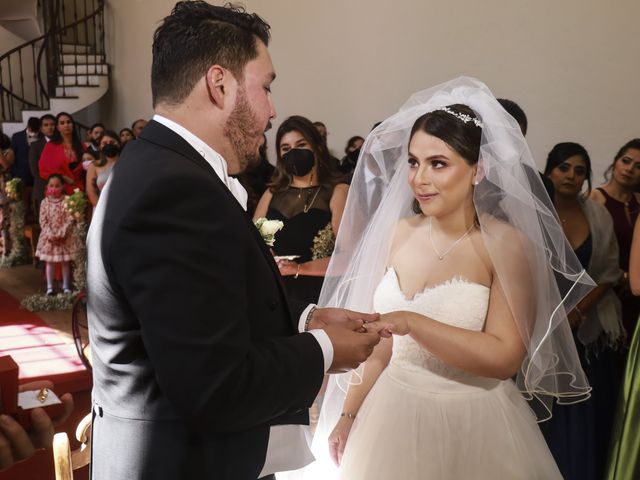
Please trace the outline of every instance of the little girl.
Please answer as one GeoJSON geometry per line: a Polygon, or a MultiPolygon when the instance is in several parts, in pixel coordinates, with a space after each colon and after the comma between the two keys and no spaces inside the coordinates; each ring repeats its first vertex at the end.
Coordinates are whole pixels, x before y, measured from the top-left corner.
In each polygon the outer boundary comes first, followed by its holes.
{"type": "Polygon", "coordinates": [[[63,187],[64,183],[62,176],[58,174],[51,174],[48,179],[44,199],[41,205],[40,221],[41,233],[37,244],[36,256],[46,263],[47,295],[53,295],[55,267],[57,263],[61,263],[63,280],[63,293],[71,293],[71,275],[70,262],[73,258],[75,251],[75,246],[72,231],[73,220],[71,215],[65,210],[64,205],[63,187]]]}

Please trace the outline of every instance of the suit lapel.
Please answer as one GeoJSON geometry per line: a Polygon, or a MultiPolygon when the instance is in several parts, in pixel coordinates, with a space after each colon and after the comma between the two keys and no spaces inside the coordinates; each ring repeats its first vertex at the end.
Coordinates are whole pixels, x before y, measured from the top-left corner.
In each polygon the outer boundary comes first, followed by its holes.
{"type": "MultiPolygon", "coordinates": [[[[211,175],[217,187],[221,189],[227,197],[231,208],[236,209],[236,214],[243,217],[252,236],[257,243],[278,284],[282,297],[286,300],[286,294],[281,275],[272,255],[258,231],[246,212],[207,161],[183,138],[172,130],[158,122],[151,120],[145,127],[141,134],[140,138],[149,142],[171,150],[195,163],[211,175]]],[[[298,327],[297,320],[292,318],[287,301],[284,301],[284,308],[296,331],[298,327]]]]}

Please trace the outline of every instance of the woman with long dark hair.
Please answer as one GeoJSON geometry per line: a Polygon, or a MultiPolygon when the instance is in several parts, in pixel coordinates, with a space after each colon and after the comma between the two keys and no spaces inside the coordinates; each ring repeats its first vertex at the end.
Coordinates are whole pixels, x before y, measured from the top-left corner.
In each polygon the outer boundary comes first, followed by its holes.
{"type": "Polygon", "coordinates": [[[259,202],[254,215],[254,220],[263,217],[284,221],[284,228],[277,235],[273,250],[277,256],[293,256],[277,260],[291,301],[313,303],[317,301],[345,205],[348,188],[342,181],[342,175],[332,166],[326,146],[313,124],[306,117],[292,116],[285,120],[278,129],[276,139],[277,165],[270,184],[259,202]]]}
{"type": "Polygon", "coordinates": [[[56,117],[56,128],[51,139],[44,148],[39,163],[39,172],[42,179],[47,180],[53,174],[60,174],[64,181],[64,190],[66,194],[72,194],[76,188],[84,192],[84,171],[82,167],[82,155],[84,148],[71,115],[65,112],[61,112],[56,117]]]}

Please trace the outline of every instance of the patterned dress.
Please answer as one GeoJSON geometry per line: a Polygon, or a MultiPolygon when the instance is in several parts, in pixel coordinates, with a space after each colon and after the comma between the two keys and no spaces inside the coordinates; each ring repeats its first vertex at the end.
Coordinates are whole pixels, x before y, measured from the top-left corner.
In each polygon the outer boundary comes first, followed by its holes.
{"type": "Polygon", "coordinates": [[[41,204],[40,219],[41,232],[37,246],[36,255],[40,260],[48,262],[60,262],[69,261],[73,259],[75,252],[75,245],[72,233],[73,224],[73,220],[71,216],[64,208],[63,197],[56,199],[50,197],[46,197],[41,204]]]}

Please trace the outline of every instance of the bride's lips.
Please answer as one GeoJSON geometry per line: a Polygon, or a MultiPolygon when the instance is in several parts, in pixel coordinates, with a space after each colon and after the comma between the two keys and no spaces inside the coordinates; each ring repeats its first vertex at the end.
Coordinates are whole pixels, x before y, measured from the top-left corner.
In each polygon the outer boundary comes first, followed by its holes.
{"type": "Polygon", "coordinates": [[[432,193],[428,194],[415,194],[416,199],[420,202],[425,202],[429,201],[437,196],[437,193],[432,193]]]}

